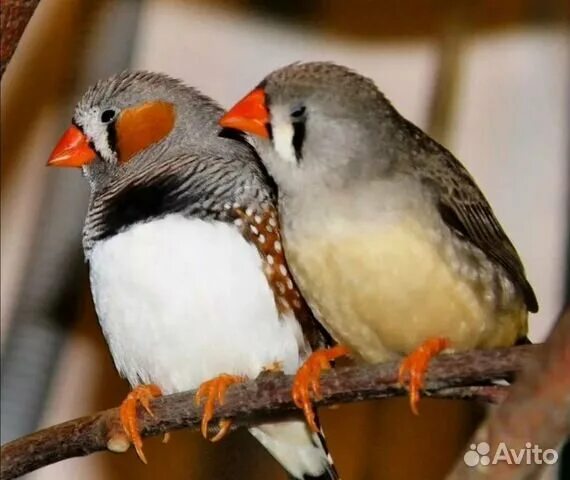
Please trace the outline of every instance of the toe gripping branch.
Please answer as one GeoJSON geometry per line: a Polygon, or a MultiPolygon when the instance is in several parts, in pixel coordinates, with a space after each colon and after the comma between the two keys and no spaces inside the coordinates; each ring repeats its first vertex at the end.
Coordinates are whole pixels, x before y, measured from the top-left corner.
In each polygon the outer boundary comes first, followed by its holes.
{"type": "MultiPolygon", "coordinates": [[[[349,354],[348,348],[340,344],[335,347],[314,351],[299,369],[294,380],[292,394],[295,405],[303,411],[309,427],[315,432],[319,431],[314,411],[313,400],[321,398],[320,378],[322,371],[330,369],[333,361],[349,354]]],[[[431,338],[422,344],[402,361],[399,370],[398,377],[400,384],[408,386],[411,410],[418,415],[418,405],[425,375],[431,359],[449,346],[449,340],[445,338],[431,338]]],[[[214,415],[216,404],[223,404],[226,391],[231,385],[244,382],[246,378],[242,376],[223,374],[201,384],[194,399],[197,405],[204,404],[204,408],[201,423],[201,432],[204,437],[214,442],[221,440],[229,432],[232,422],[228,419],[220,419],[219,430],[212,438],[208,437],[208,426],[214,415]]],[[[134,446],[141,461],[147,463],[142,447],[142,441],[137,420],[137,407],[139,402],[147,413],[154,416],[150,406],[151,400],[162,395],[161,389],[155,384],[138,386],[131,391],[120,407],[120,418],[123,428],[134,446]]]]}
{"type": "Polygon", "coordinates": [[[410,407],[413,413],[417,415],[419,414],[418,406],[420,398],[420,393],[423,386],[424,380],[430,360],[449,347],[450,342],[447,338],[435,337],[424,342],[401,362],[398,374],[398,380],[401,385],[408,387],[409,393],[410,407]]]}
{"type": "Polygon", "coordinates": [[[219,430],[211,439],[208,435],[208,427],[210,422],[214,415],[216,404],[223,404],[227,388],[234,384],[243,382],[247,379],[243,376],[239,376],[226,374],[223,374],[213,379],[205,382],[201,384],[195,396],[195,400],[196,406],[204,403],[204,407],[201,424],[201,432],[204,438],[213,442],[217,442],[226,436],[233,422],[229,419],[221,419],[219,422],[219,430]]]}
{"type": "Polygon", "coordinates": [[[349,355],[349,351],[347,347],[340,345],[327,349],[323,349],[313,352],[299,369],[295,377],[293,385],[292,394],[295,405],[303,411],[307,422],[311,430],[315,433],[319,431],[314,412],[313,399],[321,399],[320,375],[323,370],[327,370],[331,368],[331,362],[341,357],[349,355]]]}
{"type": "MultiPolygon", "coordinates": [[[[130,392],[120,406],[119,415],[120,413],[120,421],[125,432],[134,446],[137,454],[141,461],[146,464],[147,461],[142,449],[143,442],[140,433],[137,417],[137,407],[139,403],[141,404],[148,414],[155,417],[150,407],[151,400],[162,395],[162,390],[156,385],[150,384],[148,385],[142,385],[135,388],[130,392]]],[[[165,435],[165,442],[168,438],[168,435],[165,435]]]]}

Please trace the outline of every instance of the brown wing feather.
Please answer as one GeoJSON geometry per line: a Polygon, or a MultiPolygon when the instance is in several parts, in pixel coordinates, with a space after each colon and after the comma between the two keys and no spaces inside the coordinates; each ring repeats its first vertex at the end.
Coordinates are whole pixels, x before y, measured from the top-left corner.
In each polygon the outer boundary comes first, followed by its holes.
{"type": "Polygon", "coordinates": [[[521,292],[528,310],[533,313],[538,311],[538,303],[534,292],[526,277],[523,265],[516,250],[496,218],[489,203],[469,173],[451,153],[409,122],[405,121],[407,129],[416,143],[414,150],[423,154],[414,156],[412,163],[415,167],[413,171],[430,190],[436,198],[438,208],[445,223],[462,237],[485,253],[490,260],[502,266],[517,289],[521,292]]]}
{"type": "Polygon", "coordinates": [[[449,152],[445,151],[431,158],[431,168],[426,170],[435,172],[434,176],[424,177],[424,181],[430,185],[438,200],[438,207],[443,219],[447,225],[485,253],[489,259],[502,266],[517,289],[522,293],[527,307],[530,312],[538,312],[538,303],[534,292],[526,277],[523,265],[516,250],[496,218],[491,207],[473,179],[462,165],[449,152]]]}

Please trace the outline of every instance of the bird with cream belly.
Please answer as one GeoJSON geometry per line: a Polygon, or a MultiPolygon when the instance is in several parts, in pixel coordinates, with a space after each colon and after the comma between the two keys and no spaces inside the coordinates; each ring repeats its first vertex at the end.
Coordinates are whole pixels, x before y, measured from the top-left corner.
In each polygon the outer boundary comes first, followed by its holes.
{"type": "Polygon", "coordinates": [[[325,62],[291,64],[270,74],[256,88],[221,118],[220,125],[245,132],[276,182],[286,257],[297,283],[316,316],[342,346],[314,353],[298,373],[294,391],[295,400],[312,422],[311,394],[318,393],[318,375],[332,360],[349,352],[367,362],[379,362],[407,355],[400,367],[400,382],[408,384],[412,409],[416,414],[423,377],[431,357],[448,348],[456,350],[510,346],[526,337],[528,311],[537,312],[537,301],[517,253],[472,177],[451,153],[401,116],[371,80],[345,67],[325,62]]]}
{"type": "MultiPolygon", "coordinates": [[[[327,336],[314,321],[295,286],[284,260],[272,187],[252,148],[239,138],[225,136],[216,122],[223,110],[207,96],[164,75],[145,72],[125,72],[100,82],[88,90],[76,107],[72,125],[51,154],[49,166],[81,167],[92,189],[83,235],[83,246],[90,269],[91,288],[98,317],[117,368],[134,388],[120,407],[121,420],[141,459],[145,461],[135,413],[139,403],[150,413],[150,400],[158,395],[199,388],[196,400],[205,402],[201,431],[206,438],[216,404],[230,385],[259,375],[263,370],[278,365],[287,373],[294,373],[313,348],[327,345],[327,336]]],[[[321,432],[311,433],[302,418],[276,423],[269,423],[250,428],[251,432],[295,479],[334,480],[338,477],[321,432]]],[[[223,420],[216,441],[226,433],[231,422],[223,420]]]]}

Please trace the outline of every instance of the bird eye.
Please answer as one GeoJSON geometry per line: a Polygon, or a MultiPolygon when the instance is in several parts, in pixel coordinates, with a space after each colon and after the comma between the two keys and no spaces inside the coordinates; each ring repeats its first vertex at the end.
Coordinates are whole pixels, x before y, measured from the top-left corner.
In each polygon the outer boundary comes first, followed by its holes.
{"type": "Polygon", "coordinates": [[[116,111],[112,109],[107,109],[102,112],[101,117],[101,122],[105,124],[109,123],[114,120],[116,115],[116,111]]]}
{"type": "Polygon", "coordinates": [[[304,105],[299,105],[295,107],[291,110],[290,116],[294,119],[299,119],[303,117],[305,113],[306,109],[304,105]]]}

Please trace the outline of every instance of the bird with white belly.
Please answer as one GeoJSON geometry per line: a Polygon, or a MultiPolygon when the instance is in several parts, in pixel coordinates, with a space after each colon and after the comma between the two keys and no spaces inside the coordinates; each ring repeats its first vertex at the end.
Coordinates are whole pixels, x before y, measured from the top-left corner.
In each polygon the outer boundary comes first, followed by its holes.
{"type": "Polygon", "coordinates": [[[245,132],[277,184],[279,208],[286,259],[304,297],[319,320],[342,346],[314,353],[298,373],[293,395],[312,423],[311,395],[318,392],[318,377],[323,366],[348,351],[367,362],[379,362],[406,356],[400,367],[400,381],[409,385],[411,406],[416,413],[424,374],[431,357],[448,348],[456,350],[510,346],[526,337],[528,312],[537,312],[538,305],[519,256],[472,177],[450,152],[400,115],[371,80],[343,66],[325,62],[296,63],[274,71],[222,118],[220,125],[245,132]]]}
{"type": "MultiPolygon", "coordinates": [[[[257,377],[264,369],[277,365],[286,373],[294,373],[313,348],[326,346],[326,335],[315,323],[297,290],[285,263],[271,184],[251,147],[238,138],[224,136],[217,122],[223,111],[213,100],[165,75],[145,72],[124,72],[91,87],[76,106],[72,124],[55,148],[48,162],[49,166],[81,167],[90,185],[91,195],[83,233],[83,247],[90,269],[91,288],[98,317],[118,371],[134,388],[121,406],[121,420],[141,459],[145,460],[136,420],[138,402],[148,410],[150,401],[154,396],[198,388],[197,399],[205,402],[202,431],[205,438],[217,402],[230,384],[257,377]]],[[[321,433],[313,434],[300,418],[279,423],[262,425],[249,429],[295,479],[338,479],[321,433]]],[[[222,421],[215,441],[226,433],[231,422],[222,421]]]]}

